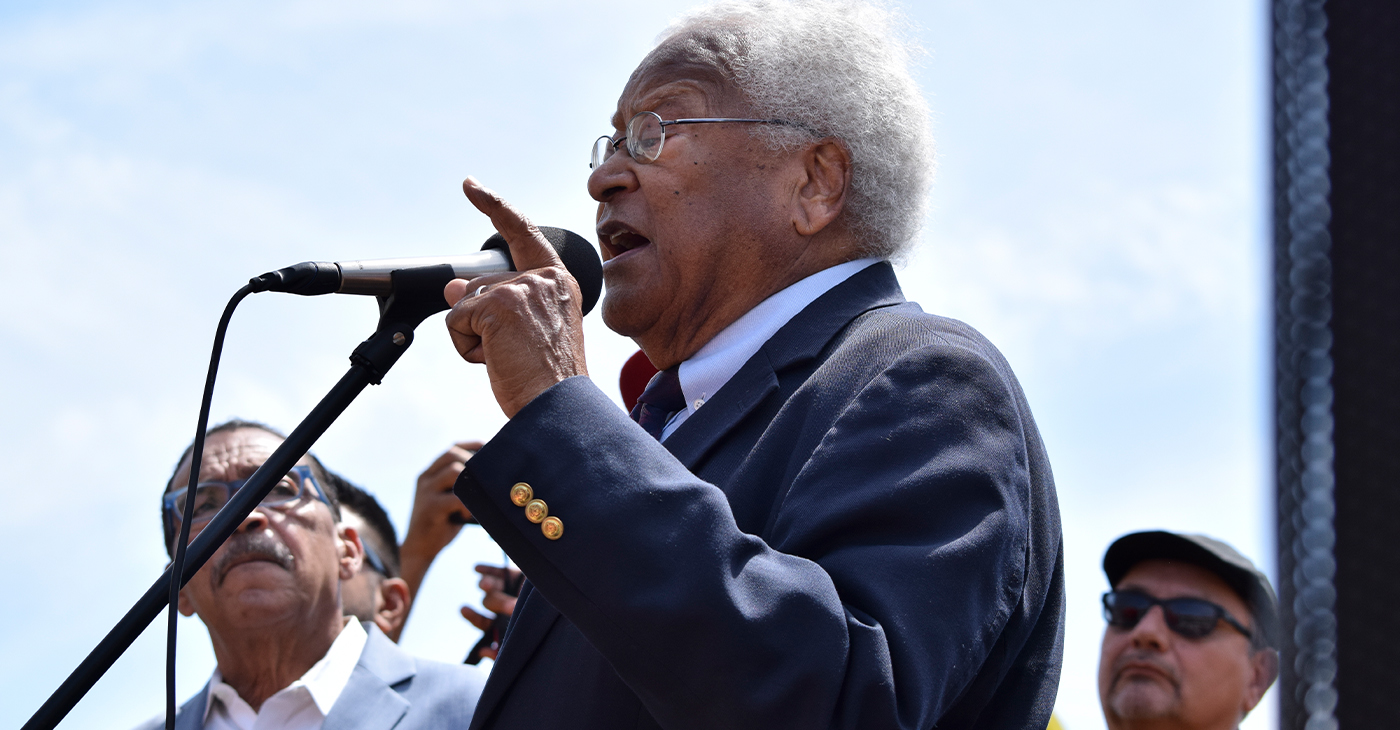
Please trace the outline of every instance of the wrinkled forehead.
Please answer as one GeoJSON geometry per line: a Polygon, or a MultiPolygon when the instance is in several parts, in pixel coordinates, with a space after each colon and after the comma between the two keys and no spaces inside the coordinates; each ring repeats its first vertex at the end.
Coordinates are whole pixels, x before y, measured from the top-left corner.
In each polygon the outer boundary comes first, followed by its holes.
{"type": "Polygon", "coordinates": [[[690,32],[669,38],[646,56],[630,77],[618,102],[618,107],[612,121],[615,128],[621,129],[632,116],[641,111],[656,111],[657,107],[681,97],[686,100],[688,113],[715,115],[739,113],[747,106],[742,94],[733,84],[734,72],[730,59],[741,57],[743,42],[736,32],[709,31],[704,33],[690,32]]]}
{"type": "MultiPolygon", "coordinates": [[[[263,464],[282,443],[281,438],[260,429],[238,429],[216,433],[207,438],[201,462],[199,481],[228,481],[250,477],[263,464]]],[[[190,460],[188,456],[181,464],[171,485],[174,490],[187,486],[190,460]]],[[[303,456],[297,464],[309,464],[310,460],[303,456]]]]}

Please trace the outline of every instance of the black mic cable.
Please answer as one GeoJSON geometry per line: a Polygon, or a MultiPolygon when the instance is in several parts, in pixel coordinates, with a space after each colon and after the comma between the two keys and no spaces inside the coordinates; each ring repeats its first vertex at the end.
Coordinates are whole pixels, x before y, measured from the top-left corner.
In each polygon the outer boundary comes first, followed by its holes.
{"type": "Polygon", "coordinates": [[[181,589],[187,544],[194,511],[203,450],[214,386],[226,332],[234,311],[241,301],[256,290],[251,283],[239,289],[228,302],[217,326],[199,413],[197,427],[192,447],[188,483],[186,487],[182,522],[178,534],[172,562],[169,599],[166,658],[166,730],[175,730],[176,706],[176,646],[179,593],[181,589]]]}

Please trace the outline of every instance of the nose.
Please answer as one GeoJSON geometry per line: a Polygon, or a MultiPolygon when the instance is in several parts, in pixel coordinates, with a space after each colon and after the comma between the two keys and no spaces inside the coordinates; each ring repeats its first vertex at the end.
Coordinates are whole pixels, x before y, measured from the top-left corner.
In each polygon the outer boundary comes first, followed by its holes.
{"type": "Polygon", "coordinates": [[[1163,650],[1169,645],[1171,631],[1165,620],[1164,612],[1161,606],[1152,606],[1146,614],[1131,631],[1131,639],[1135,647],[1163,650]]]}
{"type": "MultiPolygon", "coordinates": [[[[268,514],[260,504],[245,517],[236,530],[235,534],[260,530],[269,526],[270,519],[268,514]]],[[[202,531],[208,527],[208,523],[192,525],[189,536],[189,543],[193,543],[195,539],[202,531]]],[[[178,540],[179,528],[177,523],[175,538],[172,543],[178,540]]]]}
{"type": "Polygon", "coordinates": [[[237,533],[243,533],[256,531],[267,528],[270,523],[270,518],[266,510],[263,506],[259,505],[246,516],[240,524],[237,533]]]}
{"type": "Polygon", "coordinates": [[[615,153],[592,171],[588,180],[588,190],[591,197],[601,203],[607,203],[619,194],[636,190],[640,184],[636,176],[633,162],[626,150],[622,149],[615,153]]]}

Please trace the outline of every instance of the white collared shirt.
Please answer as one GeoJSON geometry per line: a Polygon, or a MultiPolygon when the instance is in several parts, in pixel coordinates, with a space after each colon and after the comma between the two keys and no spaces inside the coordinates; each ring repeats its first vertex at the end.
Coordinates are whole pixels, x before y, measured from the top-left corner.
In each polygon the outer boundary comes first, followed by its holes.
{"type": "Polygon", "coordinates": [[[203,726],[206,730],[319,730],[329,712],[344,690],[365,647],[368,636],[358,620],[347,619],[347,623],[323,657],[299,679],[270,697],[256,711],[229,685],[223,682],[221,672],[216,668],[210,682],[203,726]]]}
{"type": "Polygon", "coordinates": [[[678,412],[667,424],[662,433],[663,441],[737,373],[740,368],[780,329],[812,302],[850,277],[881,260],[876,258],[865,258],[839,264],[808,276],[766,299],[723,330],[690,358],[680,364],[678,374],[686,401],[686,408],[678,412]]]}

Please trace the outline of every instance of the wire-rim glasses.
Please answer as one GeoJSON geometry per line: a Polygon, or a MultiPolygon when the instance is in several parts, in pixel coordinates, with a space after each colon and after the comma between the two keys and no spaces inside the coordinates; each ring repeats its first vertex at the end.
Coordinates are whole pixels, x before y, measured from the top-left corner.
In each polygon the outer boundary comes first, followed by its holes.
{"type": "MultiPolygon", "coordinates": [[[[329,506],[328,501],[308,465],[296,465],[278,482],[259,504],[265,507],[276,507],[294,504],[305,498],[308,493],[329,506]]],[[[201,482],[196,485],[194,511],[191,527],[196,528],[207,524],[217,513],[249,479],[248,478],[230,481],[211,481],[201,482]]],[[[162,505],[167,519],[177,532],[183,520],[186,497],[189,491],[189,486],[163,494],[162,505]]]]}
{"type": "Polygon", "coordinates": [[[627,124],[625,136],[617,139],[604,135],[595,140],[592,150],[590,169],[596,169],[609,159],[625,141],[630,157],[638,162],[648,164],[659,158],[665,141],[665,130],[667,126],[682,124],[737,123],[777,124],[793,126],[802,126],[785,120],[738,118],[689,118],[664,121],[656,112],[645,111],[637,114],[627,124]]]}
{"type": "Polygon", "coordinates": [[[1153,606],[1162,606],[1164,622],[1172,631],[1186,638],[1197,639],[1209,635],[1222,620],[1252,641],[1253,633],[1232,616],[1226,609],[1212,602],[1197,598],[1184,597],[1161,600],[1139,591],[1107,591],[1102,597],[1105,617],[1110,625],[1125,630],[1132,630],[1147,614],[1153,606]]]}

